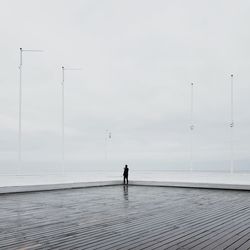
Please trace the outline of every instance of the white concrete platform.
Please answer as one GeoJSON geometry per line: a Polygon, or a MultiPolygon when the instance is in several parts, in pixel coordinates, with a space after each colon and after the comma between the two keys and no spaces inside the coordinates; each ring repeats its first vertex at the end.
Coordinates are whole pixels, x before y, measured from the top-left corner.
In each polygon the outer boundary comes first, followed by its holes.
{"type": "MultiPolygon", "coordinates": [[[[240,185],[250,185],[250,173],[241,173],[237,172],[232,174],[227,172],[200,172],[192,171],[194,172],[182,171],[136,171],[131,168],[130,170],[129,179],[132,181],[144,181],[171,182],[198,183],[202,183],[240,185]]],[[[122,180],[122,169],[119,171],[93,171],[71,172],[65,172],[64,176],[60,173],[46,174],[30,174],[26,173],[20,174],[0,174],[0,187],[12,186],[41,185],[72,183],[93,182],[100,182],[107,181],[122,180]]]]}
{"type": "Polygon", "coordinates": [[[123,183],[120,181],[105,181],[101,182],[91,182],[71,183],[52,184],[36,185],[30,185],[12,186],[0,187],[0,194],[15,193],[28,192],[47,191],[57,190],[68,189],[81,188],[96,187],[111,186],[120,185],[123,183]]]}
{"type": "MultiPolygon", "coordinates": [[[[0,175],[0,193],[13,193],[17,192],[40,191],[63,189],[73,188],[96,187],[110,185],[118,185],[122,184],[122,175],[121,171],[85,171],[87,172],[71,173],[65,173],[65,175],[58,174],[44,175],[0,175]]],[[[170,187],[210,188],[228,189],[245,190],[250,190],[250,173],[237,173],[229,174],[231,173],[199,172],[184,172],[162,171],[134,171],[131,169],[129,178],[131,185],[138,185],[170,187]]]]}
{"type": "MultiPolygon", "coordinates": [[[[113,181],[91,182],[67,183],[57,184],[32,185],[12,186],[0,187],[0,194],[16,193],[29,192],[48,191],[68,189],[85,188],[97,187],[112,186],[123,185],[122,181],[116,180],[118,181],[113,181]]],[[[148,181],[130,181],[129,184],[131,186],[140,186],[163,187],[176,187],[189,188],[212,189],[237,190],[250,191],[250,185],[230,184],[209,183],[205,183],[177,182],[170,182],[148,181]]]]}
{"type": "Polygon", "coordinates": [[[130,185],[141,186],[164,187],[174,187],[193,188],[213,189],[222,189],[235,190],[239,190],[250,191],[250,185],[233,184],[229,184],[211,183],[201,183],[195,182],[197,183],[185,182],[168,182],[148,181],[132,181],[131,180],[130,185]]]}

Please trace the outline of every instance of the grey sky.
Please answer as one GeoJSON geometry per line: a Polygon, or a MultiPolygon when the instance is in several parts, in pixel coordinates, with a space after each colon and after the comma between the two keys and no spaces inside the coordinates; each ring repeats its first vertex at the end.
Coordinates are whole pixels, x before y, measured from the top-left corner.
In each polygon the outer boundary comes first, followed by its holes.
{"type": "Polygon", "coordinates": [[[66,72],[65,85],[66,98],[65,123],[66,156],[68,160],[104,159],[105,145],[105,129],[112,130],[112,139],[109,145],[110,161],[133,163],[138,160],[142,162],[158,160],[164,166],[174,162],[188,163],[189,155],[189,136],[190,82],[195,82],[195,110],[194,159],[202,162],[227,160],[229,155],[229,134],[230,74],[235,73],[235,157],[239,160],[249,161],[250,144],[249,87],[250,45],[250,2],[242,0],[238,1],[222,0],[166,0],[140,0],[74,1],[1,0],[0,5],[1,56],[0,61],[0,160],[13,160],[17,158],[18,107],[18,77],[19,47],[26,49],[42,49],[46,52],[39,54],[24,54],[23,69],[23,140],[25,160],[60,160],[61,84],[61,66],[70,67],[82,67],[84,71],[74,72],[66,72]]]}

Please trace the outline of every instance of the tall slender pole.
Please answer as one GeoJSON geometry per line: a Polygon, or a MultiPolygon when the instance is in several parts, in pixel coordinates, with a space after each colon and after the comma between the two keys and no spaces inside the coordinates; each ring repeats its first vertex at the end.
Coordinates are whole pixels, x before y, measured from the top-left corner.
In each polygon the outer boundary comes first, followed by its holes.
{"type": "Polygon", "coordinates": [[[19,71],[19,121],[18,144],[18,159],[20,163],[22,160],[22,75],[23,57],[23,52],[42,52],[42,50],[28,50],[20,48],[20,54],[19,71]]]}
{"type": "Polygon", "coordinates": [[[191,91],[190,108],[190,171],[193,171],[193,134],[194,126],[193,115],[193,111],[194,99],[193,101],[194,96],[194,92],[193,87],[194,89],[194,85],[195,84],[191,83],[191,91]]]}
{"type": "Polygon", "coordinates": [[[20,56],[19,73],[19,126],[18,143],[18,159],[20,163],[22,159],[21,151],[22,152],[21,146],[22,146],[22,114],[22,57],[23,51],[21,47],[20,50],[20,56]]]}
{"type": "Polygon", "coordinates": [[[62,65],[62,172],[64,175],[64,68],[62,65]]]}
{"type": "Polygon", "coordinates": [[[234,76],[235,75],[231,74],[231,102],[230,106],[231,110],[230,113],[230,157],[231,155],[230,164],[230,173],[233,173],[234,171],[234,97],[233,92],[234,88],[233,87],[234,80],[234,76]]]}

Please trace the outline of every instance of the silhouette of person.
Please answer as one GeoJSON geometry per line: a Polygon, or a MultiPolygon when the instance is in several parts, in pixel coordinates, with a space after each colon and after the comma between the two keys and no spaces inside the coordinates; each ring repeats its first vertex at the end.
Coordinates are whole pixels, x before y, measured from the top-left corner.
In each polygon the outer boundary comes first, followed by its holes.
{"type": "Polygon", "coordinates": [[[126,164],[124,170],[123,175],[123,179],[125,185],[125,182],[128,186],[128,175],[129,169],[127,165],[126,164]]]}

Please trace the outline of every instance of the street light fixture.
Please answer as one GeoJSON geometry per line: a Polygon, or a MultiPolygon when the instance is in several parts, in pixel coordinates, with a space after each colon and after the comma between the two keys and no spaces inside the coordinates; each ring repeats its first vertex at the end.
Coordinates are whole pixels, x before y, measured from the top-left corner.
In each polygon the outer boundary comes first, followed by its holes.
{"type": "Polygon", "coordinates": [[[19,73],[19,128],[18,145],[18,157],[20,163],[22,159],[22,76],[23,58],[23,53],[26,52],[44,52],[41,50],[31,50],[20,48],[20,56],[19,73]]]}
{"type": "Polygon", "coordinates": [[[194,122],[193,116],[194,104],[194,83],[191,83],[191,91],[190,95],[191,93],[190,104],[190,171],[193,171],[193,138],[194,122]]]}
{"type": "Polygon", "coordinates": [[[230,115],[230,152],[231,156],[230,165],[230,173],[233,173],[234,171],[234,124],[234,96],[233,92],[234,88],[234,75],[232,74],[230,75],[231,79],[231,101],[230,106],[231,110],[230,115]]]}

